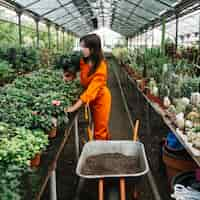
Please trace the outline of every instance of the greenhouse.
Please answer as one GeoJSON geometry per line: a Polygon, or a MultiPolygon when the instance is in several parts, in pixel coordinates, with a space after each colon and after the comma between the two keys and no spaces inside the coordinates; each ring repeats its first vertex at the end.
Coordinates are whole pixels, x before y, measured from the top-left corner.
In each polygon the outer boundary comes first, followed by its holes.
{"type": "Polygon", "coordinates": [[[148,200],[200,200],[200,0],[0,0],[0,200],[148,200]]]}

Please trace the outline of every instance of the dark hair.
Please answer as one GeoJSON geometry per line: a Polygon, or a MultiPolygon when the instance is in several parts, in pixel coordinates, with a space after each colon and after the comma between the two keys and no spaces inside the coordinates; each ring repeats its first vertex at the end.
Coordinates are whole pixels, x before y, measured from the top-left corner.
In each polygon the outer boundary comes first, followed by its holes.
{"type": "Polygon", "coordinates": [[[70,55],[61,57],[61,64],[64,72],[69,72],[73,74],[77,74],[75,73],[78,72],[80,69],[80,60],[81,56],[80,52],[74,52],[70,55]]]}
{"type": "Polygon", "coordinates": [[[100,37],[96,34],[89,34],[85,36],[84,35],[81,39],[80,37],[80,42],[84,41],[85,47],[90,49],[91,54],[88,58],[84,58],[84,61],[88,62],[89,61],[93,62],[92,63],[92,67],[88,75],[91,75],[96,71],[102,60],[104,60],[104,57],[101,45],[101,42],[100,37]]]}

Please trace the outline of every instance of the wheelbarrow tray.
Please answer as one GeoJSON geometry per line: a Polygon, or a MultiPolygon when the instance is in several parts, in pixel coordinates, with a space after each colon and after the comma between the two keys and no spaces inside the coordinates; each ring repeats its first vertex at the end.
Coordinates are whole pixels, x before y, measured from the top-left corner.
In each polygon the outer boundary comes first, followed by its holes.
{"type": "Polygon", "coordinates": [[[142,177],[144,175],[149,171],[149,167],[146,156],[144,146],[142,143],[129,140],[114,140],[112,141],[91,141],[85,144],[83,148],[82,152],[77,165],[76,172],[77,175],[83,178],[89,179],[106,178],[115,178],[122,177],[126,178],[131,177],[135,179],[136,178],[142,177]],[[101,154],[105,154],[106,153],[120,153],[126,156],[132,156],[136,157],[139,161],[141,170],[139,173],[123,174],[110,174],[100,175],[96,174],[92,175],[87,175],[82,173],[82,169],[88,157],[101,154]]]}

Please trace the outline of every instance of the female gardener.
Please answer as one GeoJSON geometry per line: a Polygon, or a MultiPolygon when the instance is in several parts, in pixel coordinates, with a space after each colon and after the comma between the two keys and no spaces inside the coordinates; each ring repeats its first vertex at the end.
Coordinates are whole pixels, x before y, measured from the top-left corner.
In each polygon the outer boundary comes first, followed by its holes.
{"type": "Polygon", "coordinates": [[[80,96],[79,100],[75,104],[65,110],[68,112],[73,112],[77,110],[84,104],[90,106],[91,111],[94,123],[94,139],[99,140],[106,140],[110,139],[110,137],[108,125],[110,113],[111,105],[111,95],[109,90],[107,86],[107,64],[104,57],[101,46],[101,41],[98,35],[94,34],[90,34],[85,36],[80,39],[80,43],[81,49],[83,56],[80,60],[80,79],[81,83],[85,89],[85,90],[80,96]]]}

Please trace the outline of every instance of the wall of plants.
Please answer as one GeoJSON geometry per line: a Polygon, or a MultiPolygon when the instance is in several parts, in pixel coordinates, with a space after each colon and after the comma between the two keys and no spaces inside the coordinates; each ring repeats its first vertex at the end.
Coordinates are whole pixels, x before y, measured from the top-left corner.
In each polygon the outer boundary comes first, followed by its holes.
{"type": "Polygon", "coordinates": [[[53,69],[40,69],[29,74],[18,77],[10,84],[5,85],[4,87],[0,88],[0,161],[0,170],[1,178],[0,193],[2,199],[13,199],[13,196],[16,196],[16,199],[20,199],[20,194],[18,194],[18,188],[20,183],[17,177],[26,171],[30,169],[30,160],[37,154],[42,152],[48,146],[48,134],[52,129],[68,122],[68,117],[64,112],[64,108],[72,104],[77,99],[81,89],[79,82],[75,81],[65,84],[62,79],[62,71],[53,69]],[[11,177],[7,175],[10,173],[11,177]]]}
{"type": "Polygon", "coordinates": [[[166,116],[168,116],[177,128],[184,132],[187,136],[188,142],[191,142],[193,147],[200,149],[200,83],[199,68],[194,62],[196,54],[192,55],[177,56],[175,57],[170,56],[171,52],[167,52],[167,47],[164,54],[160,48],[144,49],[137,49],[133,50],[124,48],[117,48],[113,50],[113,54],[128,73],[138,84],[142,92],[154,103],[164,110],[166,116]],[[189,56],[192,59],[188,59],[189,56]]]}
{"type": "Polygon", "coordinates": [[[69,121],[68,115],[64,113],[64,108],[72,104],[78,97],[82,89],[77,80],[67,83],[62,80],[62,71],[57,64],[61,56],[70,54],[74,46],[74,39],[65,34],[65,43],[63,46],[63,35],[60,33],[59,44],[59,50],[56,46],[56,38],[55,32],[51,33],[51,49],[48,49],[48,38],[47,31],[40,32],[40,48],[36,48],[36,33],[34,29],[27,27],[22,27],[23,45],[19,47],[18,32],[18,28],[15,24],[2,22],[0,20],[0,111],[0,199],[7,200],[13,199],[18,200],[23,199],[23,190],[22,183],[24,174],[35,172],[32,168],[32,162],[36,156],[41,154],[45,150],[49,144],[49,134],[58,127],[67,124],[69,121]]]}

